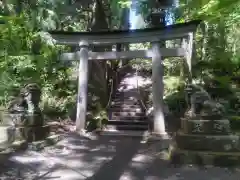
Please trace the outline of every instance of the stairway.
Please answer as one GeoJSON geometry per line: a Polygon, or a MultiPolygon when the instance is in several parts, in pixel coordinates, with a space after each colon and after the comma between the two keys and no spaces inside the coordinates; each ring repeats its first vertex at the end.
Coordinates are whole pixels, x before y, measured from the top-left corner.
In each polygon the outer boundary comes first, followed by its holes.
{"type": "Polygon", "coordinates": [[[119,84],[114,96],[113,96],[111,104],[109,111],[109,120],[105,128],[104,133],[107,134],[121,135],[142,136],[148,129],[148,121],[146,115],[145,117],[145,112],[141,105],[139,101],[139,94],[137,88],[137,76],[133,73],[130,72],[123,77],[119,84]]]}

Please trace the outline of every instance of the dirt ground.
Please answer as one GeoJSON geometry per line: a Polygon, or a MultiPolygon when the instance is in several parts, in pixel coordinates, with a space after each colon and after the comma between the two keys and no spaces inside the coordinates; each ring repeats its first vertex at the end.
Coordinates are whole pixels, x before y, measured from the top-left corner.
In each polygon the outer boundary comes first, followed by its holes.
{"type": "Polygon", "coordinates": [[[194,180],[240,180],[240,172],[237,168],[235,171],[225,168],[212,167],[200,168],[188,165],[179,167],[170,166],[168,162],[161,159],[158,154],[163,147],[160,142],[151,144],[142,144],[140,138],[123,137],[101,136],[96,140],[90,140],[74,134],[68,133],[62,141],[51,147],[48,147],[39,152],[29,151],[20,152],[15,154],[10,158],[0,164],[0,180],[44,180],[48,179],[55,180],[194,180]]]}

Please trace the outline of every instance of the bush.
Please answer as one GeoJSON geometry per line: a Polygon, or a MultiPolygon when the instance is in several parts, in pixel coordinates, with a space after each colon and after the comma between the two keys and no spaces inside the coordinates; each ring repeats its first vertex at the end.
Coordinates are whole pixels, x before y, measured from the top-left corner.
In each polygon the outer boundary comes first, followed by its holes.
{"type": "Polygon", "coordinates": [[[232,130],[236,131],[240,131],[240,116],[233,116],[229,117],[229,119],[231,126],[232,130]]]}

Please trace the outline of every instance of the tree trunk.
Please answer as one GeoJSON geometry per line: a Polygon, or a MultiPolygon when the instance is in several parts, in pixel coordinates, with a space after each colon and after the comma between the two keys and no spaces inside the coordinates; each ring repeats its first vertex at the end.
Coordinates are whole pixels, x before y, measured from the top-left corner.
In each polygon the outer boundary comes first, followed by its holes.
{"type": "MultiPolygon", "coordinates": [[[[109,70],[106,69],[110,66],[107,66],[107,61],[103,61],[95,60],[96,61],[92,61],[92,68],[90,74],[90,78],[94,81],[98,80],[98,84],[102,87],[96,87],[96,91],[102,91],[102,92],[97,94],[105,94],[102,96],[98,98],[100,98],[100,102],[103,107],[107,105],[108,99],[108,83],[109,85],[108,79],[112,79],[106,76],[110,73],[105,73],[109,70]]],[[[101,0],[96,0],[94,4],[93,15],[93,16],[90,28],[91,31],[96,32],[105,31],[109,29],[108,21],[101,0]]],[[[107,50],[112,47],[100,46],[93,46],[93,51],[97,52],[101,52],[107,50]]]]}
{"type": "MultiPolygon", "coordinates": [[[[124,8],[122,14],[121,25],[121,29],[124,30],[129,30],[130,26],[129,21],[130,12],[129,8],[124,8]]],[[[122,49],[120,50],[124,51],[128,51],[129,49],[129,44],[122,44],[122,49]]],[[[122,66],[126,65],[128,62],[128,60],[127,59],[123,60],[125,59],[121,60],[122,64],[122,66]]]]}

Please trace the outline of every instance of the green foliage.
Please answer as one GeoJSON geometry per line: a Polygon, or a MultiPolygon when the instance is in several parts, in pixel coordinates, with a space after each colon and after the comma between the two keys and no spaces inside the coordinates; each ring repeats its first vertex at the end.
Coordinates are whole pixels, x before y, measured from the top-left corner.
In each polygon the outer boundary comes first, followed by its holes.
{"type": "Polygon", "coordinates": [[[167,95],[166,95],[164,100],[168,106],[169,109],[175,117],[179,117],[183,116],[184,113],[187,107],[186,101],[185,99],[184,84],[182,83],[170,88],[171,86],[166,85],[170,90],[167,95]]]}
{"type": "MultiPolygon", "coordinates": [[[[176,10],[177,14],[178,22],[186,21],[194,19],[201,19],[205,21],[202,25],[203,28],[197,32],[196,45],[196,56],[194,56],[194,65],[193,70],[195,79],[199,80],[204,83],[207,90],[215,99],[224,99],[226,108],[228,109],[228,114],[232,116],[238,116],[239,108],[239,94],[240,58],[240,48],[239,44],[240,40],[240,33],[239,29],[240,19],[240,2],[237,0],[210,0],[190,1],[180,0],[180,7],[176,10]]],[[[233,128],[239,128],[240,126],[235,123],[232,124],[233,128]]]]}
{"type": "Polygon", "coordinates": [[[88,116],[87,123],[87,129],[90,131],[97,129],[99,129],[103,128],[106,123],[107,123],[108,119],[108,115],[105,109],[101,109],[101,108],[91,114],[91,116],[88,116]]]}
{"type": "Polygon", "coordinates": [[[229,119],[231,124],[231,128],[234,130],[239,132],[240,128],[240,116],[233,116],[229,117],[229,119]]]}
{"type": "MultiPolygon", "coordinates": [[[[195,19],[200,19],[204,20],[201,26],[205,28],[199,29],[197,30],[195,43],[196,51],[193,57],[193,69],[194,81],[203,83],[208,92],[216,99],[223,99],[229,103],[223,104],[227,107],[229,115],[238,114],[239,108],[239,95],[240,59],[240,10],[240,2],[237,0],[202,0],[198,1],[190,0],[191,1],[180,0],[180,4],[179,8],[172,8],[170,11],[174,12],[176,23],[186,22],[195,19]]],[[[175,114],[181,114],[182,110],[184,110],[185,102],[183,88],[185,77],[185,65],[183,59],[177,58],[168,58],[164,60],[164,89],[165,87],[164,96],[170,110],[175,114]]],[[[145,17],[147,16],[150,10],[150,3],[139,1],[138,5],[139,5],[141,13],[145,12],[145,17]],[[142,10],[146,7],[146,11],[142,10]]],[[[134,64],[141,68],[151,72],[151,62],[146,61],[139,62],[134,64]]],[[[180,45],[176,41],[174,44],[180,45]]]]}
{"type": "MultiPolygon", "coordinates": [[[[50,118],[59,117],[64,117],[72,112],[76,106],[77,83],[77,79],[73,76],[76,72],[75,67],[66,65],[66,63],[60,62],[58,57],[61,52],[69,51],[68,47],[55,45],[50,36],[44,31],[53,30],[78,31],[87,30],[92,18],[91,10],[93,2],[89,2],[89,5],[79,4],[74,4],[71,8],[71,3],[67,0],[48,1],[44,0],[26,1],[21,2],[14,0],[1,2],[0,15],[1,28],[0,33],[0,105],[7,106],[10,99],[18,94],[19,88],[25,84],[31,82],[37,82],[42,88],[42,98],[41,107],[44,113],[50,118]]],[[[102,83],[105,77],[103,72],[100,78],[99,73],[94,70],[94,77],[89,80],[89,109],[94,116],[98,117],[98,111],[105,120],[107,115],[101,114],[108,101],[107,92],[107,84],[102,83]],[[104,108],[97,108],[99,106],[104,108]]],[[[120,13],[122,5],[124,5],[123,1],[116,1],[116,10],[120,13]]],[[[102,64],[97,64],[98,69],[105,73],[106,69],[102,68],[102,64]]]]}
{"type": "MultiPolygon", "coordinates": [[[[58,55],[60,51],[64,50],[64,47],[58,46],[54,46],[50,39],[42,33],[34,32],[33,29],[28,29],[27,17],[23,15],[18,18],[1,17],[5,22],[0,31],[0,39],[1,43],[0,48],[1,55],[0,60],[0,79],[1,77],[0,90],[1,104],[7,106],[9,99],[17,93],[16,90],[27,83],[34,82],[38,83],[43,89],[43,93],[47,98],[42,97],[47,102],[44,102],[45,106],[50,101],[49,96],[54,95],[59,97],[59,95],[61,87],[56,87],[57,83],[66,84],[70,79],[70,71],[63,63],[59,61],[58,55]],[[58,94],[56,94],[57,90],[58,94]]],[[[66,111],[66,107],[64,103],[60,103],[61,99],[60,98],[59,103],[55,103],[55,107],[62,112],[66,111]]],[[[73,95],[73,91],[66,95],[73,95]]],[[[64,89],[69,90],[66,85],[64,89]]]]}

